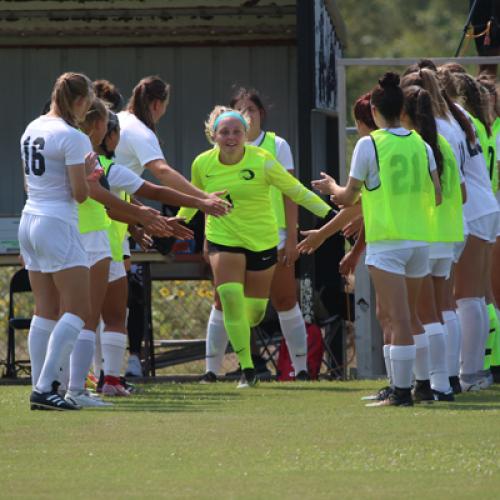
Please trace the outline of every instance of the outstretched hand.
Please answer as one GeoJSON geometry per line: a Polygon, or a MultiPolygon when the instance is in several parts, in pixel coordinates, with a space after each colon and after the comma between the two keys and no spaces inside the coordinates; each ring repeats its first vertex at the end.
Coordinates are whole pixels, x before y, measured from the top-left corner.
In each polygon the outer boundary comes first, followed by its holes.
{"type": "Polygon", "coordinates": [[[318,191],[324,195],[331,195],[335,194],[335,190],[338,185],[334,179],[330,176],[324,172],[320,173],[322,179],[312,181],[312,185],[314,189],[318,191]]]}
{"type": "Polygon", "coordinates": [[[320,232],[319,230],[309,230],[307,231],[300,231],[300,235],[305,236],[305,238],[297,244],[297,249],[301,254],[305,254],[309,255],[313,253],[318,247],[322,245],[325,240],[324,236],[320,232]]]}
{"type": "Polygon", "coordinates": [[[200,210],[208,215],[217,216],[215,217],[226,215],[230,211],[232,207],[230,203],[226,199],[220,198],[228,192],[224,190],[225,191],[220,191],[209,194],[206,199],[202,200],[201,206],[200,210]]]}

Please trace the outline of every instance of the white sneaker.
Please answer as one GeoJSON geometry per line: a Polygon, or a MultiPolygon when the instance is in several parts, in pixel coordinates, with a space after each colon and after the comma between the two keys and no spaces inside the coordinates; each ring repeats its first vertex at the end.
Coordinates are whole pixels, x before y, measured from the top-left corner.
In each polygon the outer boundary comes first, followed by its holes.
{"type": "Polygon", "coordinates": [[[464,392],[475,392],[480,390],[481,388],[478,383],[477,381],[469,383],[470,382],[466,382],[462,379],[460,379],[460,385],[463,393],[464,392]]]}
{"type": "Polygon", "coordinates": [[[112,403],[103,401],[97,396],[93,396],[86,391],[73,392],[68,390],[65,397],[65,400],[72,404],[77,405],[83,408],[98,407],[107,407],[112,406],[112,403]]]}
{"type": "Polygon", "coordinates": [[[141,362],[138,356],[133,354],[132,353],[129,357],[125,375],[131,377],[143,377],[143,372],[141,362]]]}

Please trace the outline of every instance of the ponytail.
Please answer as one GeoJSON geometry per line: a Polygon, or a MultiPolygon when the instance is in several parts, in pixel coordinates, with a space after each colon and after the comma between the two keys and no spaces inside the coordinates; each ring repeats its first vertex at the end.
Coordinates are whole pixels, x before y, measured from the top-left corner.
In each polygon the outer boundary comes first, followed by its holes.
{"type": "Polygon", "coordinates": [[[481,94],[480,84],[469,74],[457,73],[455,74],[457,81],[457,89],[461,100],[466,110],[468,111],[485,126],[488,136],[492,136],[490,122],[483,104],[483,100],[481,94]]]}
{"type": "Polygon", "coordinates": [[[170,92],[170,86],[163,81],[159,76],[149,76],[140,81],[133,90],[132,96],[129,101],[126,110],[133,114],[149,128],[156,133],[156,126],[151,115],[150,105],[154,100],[167,101],[168,103],[170,92]]]}
{"type": "Polygon", "coordinates": [[[414,125],[415,129],[429,145],[433,152],[435,159],[440,179],[443,172],[443,157],[438,144],[438,135],[436,121],[434,117],[431,97],[429,92],[422,88],[417,86],[411,86],[404,89],[404,94],[405,98],[404,105],[404,110],[414,125]]]}
{"type": "Polygon", "coordinates": [[[93,98],[94,93],[92,83],[88,77],[83,74],[68,72],[59,76],[54,85],[51,97],[51,108],[54,109],[54,104],[57,109],[57,114],[70,125],[77,128],[77,119],[74,114],[73,105],[78,98],[93,98]]]}
{"type": "Polygon", "coordinates": [[[106,106],[102,100],[95,96],[87,112],[83,121],[79,123],[79,126],[83,132],[90,136],[92,130],[96,123],[102,120],[107,120],[108,116],[108,110],[106,106]]]}
{"type": "Polygon", "coordinates": [[[379,81],[377,86],[371,91],[371,104],[376,107],[383,117],[388,120],[392,120],[399,119],[401,111],[403,107],[403,93],[399,85],[400,79],[398,74],[391,72],[386,72],[379,81]]]}

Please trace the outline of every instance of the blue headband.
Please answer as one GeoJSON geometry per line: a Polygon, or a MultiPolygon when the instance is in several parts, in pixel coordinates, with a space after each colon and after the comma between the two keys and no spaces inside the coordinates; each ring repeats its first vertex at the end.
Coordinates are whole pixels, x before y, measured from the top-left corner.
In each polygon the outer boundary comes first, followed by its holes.
{"type": "Polygon", "coordinates": [[[243,118],[242,114],[236,111],[227,111],[218,116],[214,123],[213,128],[213,132],[215,132],[221,120],[222,120],[229,117],[238,119],[244,126],[245,130],[249,129],[248,128],[248,124],[244,118],[243,118]]]}

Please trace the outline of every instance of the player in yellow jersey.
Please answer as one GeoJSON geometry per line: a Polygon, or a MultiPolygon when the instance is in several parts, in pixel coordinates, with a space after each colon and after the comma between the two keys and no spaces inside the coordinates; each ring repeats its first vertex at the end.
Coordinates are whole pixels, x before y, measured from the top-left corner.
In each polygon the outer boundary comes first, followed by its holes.
{"type": "MultiPolygon", "coordinates": [[[[238,356],[243,372],[239,387],[243,388],[256,384],[256,378],[250,350],[250,327],[260,323],[265,312],[277,259],[278,229],[269,194],[270,187],[274,186],[291,199],[321,217],[325,217],[330,211],[330,207],[285,170],[271,154],[257,147],[245,144],[247,139],[248,123],[241,113],[218,105],[212,112],[206,124],[206,135],[215,147],[198,156],[193,162],[191,183],[209,193],[227,189],[226,198],[232,205],[232,211],[223,218],[206,217],[206,235],[210,263],[214,274],[214,281],[223,309],[223,321],[234,351],[238,356]]],[[[178,215],[191,219],[195,211],[182,208],[178,215]]]]}
{"type": "Polygon", "coordinates": [[[417,133],[409,131],[401,126],[400,119],[404,98],[397,74],[387,72],[372,91],[371,100],[373,118],[379,129],[358,141],[353,156],[350,175],[346,188],[331,182],[331,193],[337,203],[350,205],[358,199],[363,188],[362,202],[367,245],[366,261],[379,299],[391,331],[390,363],[391,375],[394,387],[386,399],[370,405],[412,406],[411,394],[412,373],[417,351],[412,336],[421,332],[423,328],[415,314],[417,298],[423,277],[428,274],[429,260],[428,242],[434,239],[433,229],[434,205],[440,202],[440,189],[432,150],[417,133]]]}

